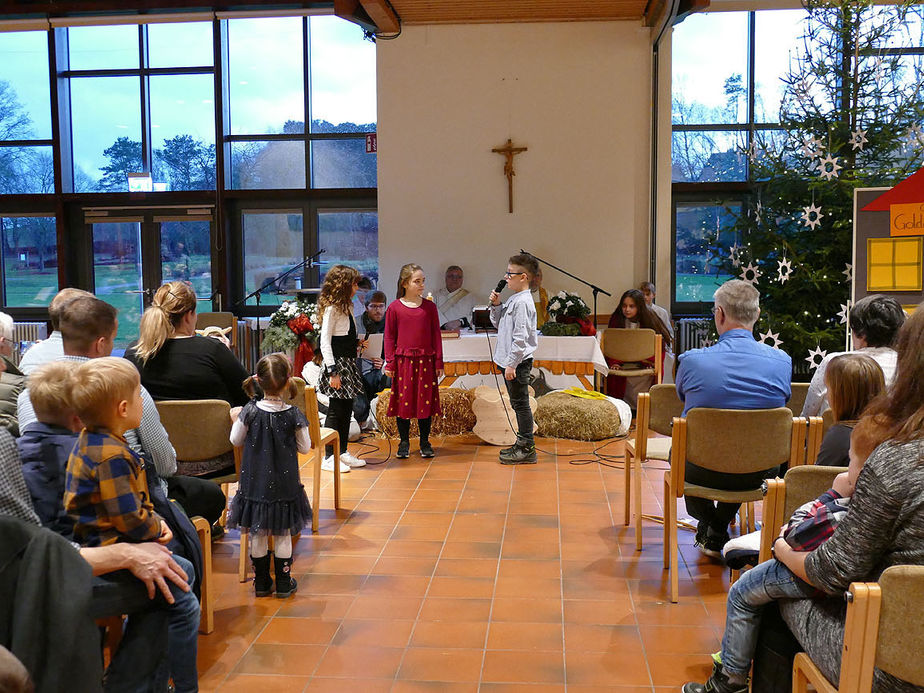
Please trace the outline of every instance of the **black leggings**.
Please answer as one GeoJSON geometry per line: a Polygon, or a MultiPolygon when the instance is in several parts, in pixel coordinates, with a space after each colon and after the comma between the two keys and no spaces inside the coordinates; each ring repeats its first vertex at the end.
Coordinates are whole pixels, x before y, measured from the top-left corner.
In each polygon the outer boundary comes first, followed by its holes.
{"type": "MultiPolygon", "coordinates": [[[[408,441],[410,436],[410,419],[406,419],[397,417],[396,422],[400,440],[404,441],[408,441]]],[[[431,429],[431,417],[423,419],[418,419],[419,428],[421,441],[428,441],[431,429]]]]}
{"type": "MultiPolygon", "coordinates": [[[[353,398],[343,399],[331,397],[329,400],[328,411],[324,426],[334,429],[338,432],[340,439],[340,455],[347,451],[347,447],[353,404],[353,398]]],[[[329,456],[333,454],[333,446],[326,446],[325,455],[329,456]]]]}

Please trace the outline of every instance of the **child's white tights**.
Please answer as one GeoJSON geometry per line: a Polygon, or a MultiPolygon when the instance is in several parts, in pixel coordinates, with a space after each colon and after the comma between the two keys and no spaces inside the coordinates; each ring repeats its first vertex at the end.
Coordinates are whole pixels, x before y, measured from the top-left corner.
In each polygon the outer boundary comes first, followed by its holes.
{"type": "MultiPolygon", "coordinates": [[[[274,543],[274,551],[275,557],[282,559],[291,558],[292,554],[292,547],[291,534],[287,533],[282,535],[273,535],[274,543]]],[[[261,558],[267,555],[268,551],[268,535],[261,533],[251,535],[250,540],[250,555],[254,558],[261,558]]]]}

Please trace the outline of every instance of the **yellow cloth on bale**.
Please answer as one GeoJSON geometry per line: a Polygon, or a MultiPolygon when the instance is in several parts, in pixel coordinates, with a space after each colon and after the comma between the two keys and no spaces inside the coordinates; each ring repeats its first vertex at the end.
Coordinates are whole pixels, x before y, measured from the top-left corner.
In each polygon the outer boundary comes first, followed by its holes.
{"type": "Polygon", "coordinates": [[[607,396],[603,393],[582,388],[576,387],[572,387],[561,391],[564,395],[565,394],[586,399],[607,400],[607,396]]]}

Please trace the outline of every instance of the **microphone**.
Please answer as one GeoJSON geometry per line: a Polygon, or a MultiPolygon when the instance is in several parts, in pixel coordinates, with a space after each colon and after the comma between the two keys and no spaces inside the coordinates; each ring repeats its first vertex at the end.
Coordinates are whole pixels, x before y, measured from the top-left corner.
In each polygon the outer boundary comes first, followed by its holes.
{"type": "Polygon", "coordinates": [[[497,284],[494,290],[494,292],[500,294],[507,285],[506,279],[501,279],[497,284]]]}

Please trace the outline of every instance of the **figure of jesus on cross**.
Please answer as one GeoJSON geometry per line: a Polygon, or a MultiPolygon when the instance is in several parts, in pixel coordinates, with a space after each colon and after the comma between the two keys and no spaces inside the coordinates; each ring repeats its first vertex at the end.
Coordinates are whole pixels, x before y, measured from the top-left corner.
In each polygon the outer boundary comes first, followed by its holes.
{"type": "Polygon", "coordinates": [[[527,147],[514,147],[509,137],[504,147],[493,148],[492,152],[501,154],[505,156],[504,173],[508,182],[508,212],[513,213],[513,207],[512,196],[513,188],[513,177],[515,174],[513,163],[513,157],[517,154],[527,151],[527,147]]]}

